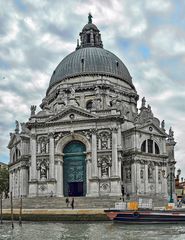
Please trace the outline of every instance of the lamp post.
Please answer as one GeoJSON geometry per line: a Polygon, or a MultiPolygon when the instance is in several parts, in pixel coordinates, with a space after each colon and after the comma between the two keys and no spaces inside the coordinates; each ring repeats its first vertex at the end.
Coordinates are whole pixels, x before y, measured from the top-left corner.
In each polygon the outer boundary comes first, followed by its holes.
{"type": "Polygon", "coordinates": [[[166,170],[162,170],[162,174],[163,178],[169,179],[170,181],[170,201],[168,202],[173,203],[174,202],[173,199],[173,195],[172,191],[173,187],[173,181],[175,177],[174,173],[173,173],[171,169],[170,172],[165,178],[165,171],[166,170]]]}

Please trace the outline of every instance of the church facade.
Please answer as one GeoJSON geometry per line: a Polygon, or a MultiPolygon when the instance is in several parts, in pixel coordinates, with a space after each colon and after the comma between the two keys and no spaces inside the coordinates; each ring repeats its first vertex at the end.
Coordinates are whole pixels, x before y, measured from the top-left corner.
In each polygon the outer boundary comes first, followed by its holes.
{"type": "Polygon", "coordinates": [[[80,40],[77,44],[76,50],[64,58],[53,72],[46,94],[40,106],[41,110],[37,111],[36,106],[31,106],[31,112],[29,120],[25,123],[16,122],[15,132],[10,133],[10,140],[8,146],[10,150],[10,161],[9,165],[10,177],[10,189],[14,197],[24,196],[28,197],[53,195],[58,196],[118,196],[124,193],[134,194],[159,195],[165,195],[169,194],[172,179],[168,179],[169,174],[174,174],[175,168],[174,149],[175,143],[172,128],[166,134],[164,121],[160,122],[153,114],[150,105],[146,105],[146,101],[144,97],[138,110],[137,103],[139,97],[133,84],[129,71],[120,59],[112,53],[103,48],[100,31],[92,22],[92,16],[89,15],[88,21],[80,34],[80,40]]]}

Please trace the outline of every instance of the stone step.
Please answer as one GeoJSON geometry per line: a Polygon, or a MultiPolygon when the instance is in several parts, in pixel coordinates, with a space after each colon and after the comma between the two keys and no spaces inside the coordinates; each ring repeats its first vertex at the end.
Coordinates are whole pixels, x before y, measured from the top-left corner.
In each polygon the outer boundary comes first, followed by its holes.
{"type": "MultiPolygon", "coordinates": [[[[23,204],[23,208],[26,209],[59,209],[66,208],[66,198],[64,197],[36,197],[32,198],[23,198],[22,202],[23,204]]],[[[84,208],[111,208],[115,206],[115,202],[121,201],[119,196],[115,197],[103,196],[105,197],[75,197],[75,207],[83,209],[84,208]]],[[[167,200],[160,196],[155,196],[131,195],[129,198],[130,201],[138,201],[139,198],[147,199],[152,198],[153,200],[153,206],[158,207],[162,207],[166,205],[167,204],[167,200]]],[[[6,209],[10,208],[10,199],[3,199],[3,208],[6,209]]],[[[20,204],[20,199],[13,199],[13,204],[14,208],[19,208],[20,204]]],[[[69,200],[71,200],[71,197],[69,197],[69,200]]]]}

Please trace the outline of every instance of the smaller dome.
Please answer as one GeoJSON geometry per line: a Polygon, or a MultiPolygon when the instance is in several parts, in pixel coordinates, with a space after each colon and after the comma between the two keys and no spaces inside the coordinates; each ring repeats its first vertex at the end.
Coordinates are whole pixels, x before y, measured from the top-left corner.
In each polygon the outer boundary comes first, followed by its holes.
{"type": "Polygon", "coordinates": [[[99,31],[95,24],[91,23],[86,24],[83,28],[82,31],[86,31],[91,29],[97,31],[99,31]]]}

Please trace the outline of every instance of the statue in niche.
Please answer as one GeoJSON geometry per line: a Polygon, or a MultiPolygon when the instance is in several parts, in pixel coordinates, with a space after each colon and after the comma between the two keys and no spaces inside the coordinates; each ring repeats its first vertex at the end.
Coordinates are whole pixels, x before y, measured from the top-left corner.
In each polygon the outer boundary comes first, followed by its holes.
{"type": "Polygon", "coordinates": [[[101,109],[101,99],[97,99],[96,104],[96,109],[99,110],[101,109]]]}
{"type": "Polygon", "coordinates": [[[151,179],[153,178],[153,168],[150,166],[149,165],[148,172],[148,178],[151,179]]]}
{"type": "Polygon", "coordinates": [[[31,105],[30,109],[31,111],[31,116],[34,116],[35,114],[36,109],[36,105],[31,105]]]}
{"type": "Polygon", "coordinates": [[[42,140],[44,141],[41,141],[40,146],[40,152],[42,153],[46,153],[47,149],[46,145],[47,147],[47,145],[46,141],[42,140]]]}
{"type": "Polygon", "coordinates": [[[102,177],[108,177],[109,173],[109,167],[106,161],[104,160],[101,165],[101,173],[102,177]]]}
{"type": "Polygon", "coordinates": [[[47,177],[47,169],[45,163],[41,163],[40,168],[40,178],[42,179],[46,179],[47,177]]]}
{"type": "Polygon", "coordinates": [[[15,133],[18,134],[19,132],[19,123],[16,119],[15,123],[16,127],[15,128],[15,133]]]}

